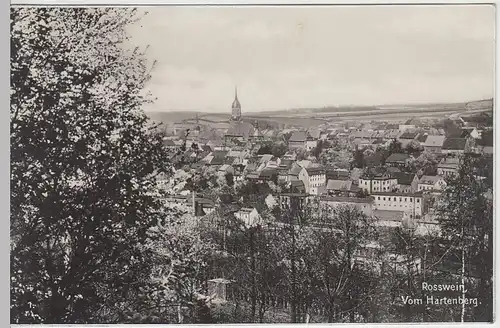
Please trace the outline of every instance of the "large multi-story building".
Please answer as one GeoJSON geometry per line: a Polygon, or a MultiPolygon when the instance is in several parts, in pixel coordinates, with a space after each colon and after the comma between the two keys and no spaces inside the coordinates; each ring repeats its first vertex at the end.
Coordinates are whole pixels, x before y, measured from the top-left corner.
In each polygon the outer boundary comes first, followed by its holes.
{"type": "Polygon", "coordinates": [[[393,191],[393,189],[397,188],[398,182],[397,178],[388,173],[381,174],[377,174],[373,176],[364,175],[359,179],[358,186],[362,189],[369,193],[380,192],[386,192],[393,191]]]}
{"type": "Polygon", "coordinates": [[[327,204],[333,208],[341,206],[355,207],[366,215],[370,217],[373,215],[373,198],[371,197],[362,198],[352,197],[343,197],[321,196],[320,201],[327,204]]]}
{"type": "Polygon", "coordinates": [[[410,194],[406,193],[388,192],[378,192],[372,194],[374,201],[374,209],[379,210],[388,211],[392,211],[405,212],[411,218],[420,217],[426,213],[426,209],[424,199],[424,195],[420,192],[410,194]]]}
{"type": "Polygon", "coordinates": [[[307,174],[307,178],[308,180],[307,182],[308,192],[313,195],[319,195],[321,190],[325,188],[326,186],[326,173],[323,167],[306,167],[305,170],[307,174]]]}

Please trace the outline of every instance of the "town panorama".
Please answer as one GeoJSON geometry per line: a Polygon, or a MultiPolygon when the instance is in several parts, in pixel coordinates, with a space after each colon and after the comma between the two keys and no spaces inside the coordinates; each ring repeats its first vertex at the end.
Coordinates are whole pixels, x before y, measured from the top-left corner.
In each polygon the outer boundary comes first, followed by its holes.
{"type": "MultiPolygon", "coordinates": [[[[493,212],[494,98],[478,97],[463,101],[394,104],[299,106],[274,110],[246,109],[260,95],[246,83],[234,83],[211,94],[191,88],[185,102],[224,97],[224,109],[174,110],[144,108],[158,101],[144,95],[157,66],[146,61],[147,50],[124,46],[129,40],[127,27],[136,23],[136,9],[116,8],[11,7],[11,106],[10,311],[11,323],[93,323],[178,324],[493,322],[493,212]]],[[[186,84],[160,86],[173,100],[186,84]]],[[[189,41],[170,42],[162,33],[162,42],[181,48],[189,41]]],[[[196,57],[212,48],[196,46],[196,57]]]]}

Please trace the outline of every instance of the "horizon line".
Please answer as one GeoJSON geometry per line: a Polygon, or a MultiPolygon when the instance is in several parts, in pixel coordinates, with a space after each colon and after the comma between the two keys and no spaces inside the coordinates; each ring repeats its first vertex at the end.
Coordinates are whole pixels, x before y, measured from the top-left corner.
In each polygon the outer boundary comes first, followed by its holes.
{"type": "MultiPolygon", "coordinates": [[[[365,105],[358,104],[334,105],[326,105],[321,107],[319,106],[287,108],[277,109],[267,109],[255,111],[247,111],[247,113],[256,113],[275,112],[297,110],[323,109],[327,108],[358,107],[366,107],[368,108],[373,107],[375,108],[387,106],[407,106],[430,105],[464,104],[476,102],[489,101],[494,101],[495,97],[491,96],[492,97],[471,100],[467,101],[458,101],[436,102],[419,102],[397,103],[393,103],[365,105]]],[[[215,113],[220,114],[225,113],[226,109],[221,109],[220,111],[213,109],[202,110],[200,109],[179,109],[157,110],[148,110],[144,109],[145,112],[164,112],[168,113],[183,112],[191,112],[208,113],[206,114],[215,113]]]]}

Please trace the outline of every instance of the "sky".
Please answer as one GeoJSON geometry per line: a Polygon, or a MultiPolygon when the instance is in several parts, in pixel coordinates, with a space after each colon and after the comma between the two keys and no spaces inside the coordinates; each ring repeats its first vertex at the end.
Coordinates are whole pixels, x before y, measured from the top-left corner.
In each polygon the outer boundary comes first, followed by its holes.
{"type": "Polygon", "coordinates": [[[158,100],[145,110],[157,111],[194,110],[208,112],[229,112],[236,85],[243,113],[270,110],[350,105],[371,105],[440,102],[458,102],[488,98],[494,96],[495,12],[493,5],[449,6],[292,6],[260,7],[172,6],[140,8],[148,13],[139,24],[130,27],[132,42],[141,47],[149,46],[147,51],[148,61],[157,60],[148,88],[158,100]]]}

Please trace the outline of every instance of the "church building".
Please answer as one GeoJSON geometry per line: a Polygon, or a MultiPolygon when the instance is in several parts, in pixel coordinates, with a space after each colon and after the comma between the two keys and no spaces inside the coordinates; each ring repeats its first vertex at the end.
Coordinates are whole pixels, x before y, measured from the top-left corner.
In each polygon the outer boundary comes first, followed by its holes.
{"type": "Polygon", "coordinates": [[[235,88],[235,98],[232,104],[232,111],[231,120],[234,121],[240,121],[241,117],[241,105],[238,99],[237,90],[237,88],[235,88]]]}
{"type": "Polygon", "coordinates": [[[254,135],[255,129],[253,125],[247,122],[241,121],[241,105],[238,99],[237,89],[235,87],[235,96],[234,100],[232,104],[231,118],[229,122],[230,126],[228,130],[225,135],[225,140],[228,142],[232,140],[237,140],[241,142],[244,142],[254,135]]]}

